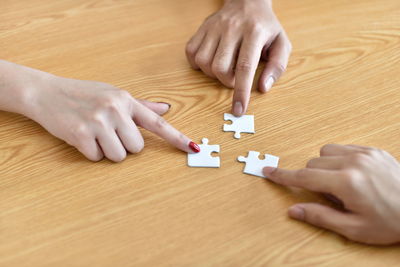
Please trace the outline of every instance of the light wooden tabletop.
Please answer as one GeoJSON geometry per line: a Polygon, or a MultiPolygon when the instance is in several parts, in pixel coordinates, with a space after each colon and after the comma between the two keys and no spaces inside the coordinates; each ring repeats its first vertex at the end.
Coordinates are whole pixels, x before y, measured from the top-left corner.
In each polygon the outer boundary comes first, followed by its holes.
{"type": "Polygon", "coordinates": [[[301,168],[307,160],[318,155],[320,146],[327,143],[352,143],[381,147],[400,159],[400,4],[398,0],[331,0],[275,1],[275,9],[293,44],[294,49],[287,72],[268,95],[253,92],[248,114],[255,114],[256,135],[243,135],[240,141],[233,139],[232,134],[222,132],[223,113],[230,111],[232,91],[201,73],[190,69],[184,54],[185,44],[206,16],[218,9],[222,1],[212,0],[139,0],[133,1],[85,0],[0,0],[0,51],[3,59],[71,78],[103,81],[127,90],[136,97],[172,103],[172,109],[165,117],[176,127],[199,143],[204,136],[213,144],[221,144],[221,169],[190,168],[186,166],[186,155],[144,130],[146,146],[142,153],[129,156],[124,162],[116,164],[106,160],[96,163],[87,160],[73,148],[53,137],[37,124],[19,115],[0,111],[0,266],[134,266],[192,265],[239,266],[259,265],[278,266],[399,266],[400,247],[373,247],[353,243],[335,234],[291,220],[286,215],[288,207],[293,203],[311,200],[323,201],[318,195],[297,190],[286,189],[259,178],[242,174],[243,164],[237,162],[236,157],[253,150],[280,156],[280,167],[301,168]]]}

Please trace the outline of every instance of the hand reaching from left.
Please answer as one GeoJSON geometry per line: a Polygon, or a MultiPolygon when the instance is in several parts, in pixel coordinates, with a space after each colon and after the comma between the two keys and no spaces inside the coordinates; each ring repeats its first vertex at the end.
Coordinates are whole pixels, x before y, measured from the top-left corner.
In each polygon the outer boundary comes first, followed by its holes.
{"type": "Polygon", "coordinates": [[[186,152],[198,152],[200,147],[164,120],[160,115],[164,114],[169,109],[169,105],[165,103],[156,103],[133,98],[128,92],[102,82],[77,80],[60,77],[44,72],[5,61],[0,61],[0,110],[5,110],[22,114],[36,121],[52,134],[75,147],[90,160],[96,161],[101,159],[105,156],[114,162],[122,161],[126,156],[127,152],[136,153],[140,152],[144,145],[144,140],[137,126],[141,126],[158,135],[174,146],[186,152]]]}

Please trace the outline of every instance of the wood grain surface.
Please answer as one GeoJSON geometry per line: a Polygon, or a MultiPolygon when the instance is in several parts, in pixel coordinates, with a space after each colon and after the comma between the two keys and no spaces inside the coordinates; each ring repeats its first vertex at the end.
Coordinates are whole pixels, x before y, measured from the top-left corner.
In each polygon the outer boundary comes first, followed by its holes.
{"type": "Polygon", "coordinates": [[[236,157],[253,150],[280,156],[280,167],[301,168],[307,160],[318,155],[320,146],[327,143],[352,143],[380,147],[400,159],[400,2],[396,0],[302,0],[276,0],[274,8],[292,41],[294,49],[287,72],[270,93],[263,95],[254,90],[248,113],[255,115],[256,135],[243,135],[240,141],[233,139],[232,134],[222,132],[223,113],[230,111],[232,91],[201,73],[190,69],[184,54],[185,44],[206,16],[217,10],[223,1],[211,0],[56,0],[0,0],[0,52],[3,59],[71,78],[103,81],[127,90],[136,97],[172,103],[172,108],[165,117],[176,127],[196,141],[208,136],[210,143],[221,145],[221,169],[188,168],[185,155],[149,132],[143,131],[146,147],[142,153],[129,156],[124,162],[116,164],[106,160],[96,163],[86,160],[78,151],[52,136],[37,124],[19,115],[0,111],[0,266],[319,266],[399,266],[400,250],[398,246],[380,247],[366,246],[351,242],[335,234],[291,220],[287,216],[287,208],[293,203],[312,200],[323,201],[318,195],[277,186],[265,180],[242,173],[243,164],[236,162],[236,157]]]}

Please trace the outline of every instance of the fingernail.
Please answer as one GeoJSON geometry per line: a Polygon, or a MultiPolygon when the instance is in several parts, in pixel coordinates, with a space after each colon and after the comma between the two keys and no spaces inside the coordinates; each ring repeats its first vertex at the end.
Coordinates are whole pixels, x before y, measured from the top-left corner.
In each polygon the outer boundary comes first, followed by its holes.
{"type": "Polygon", "coordinates": [[[264,175],[268,177],[270,177],[270,175],[277,169],[273,167],[265,167],[263,170],[264,175]]]}
{"type": "Polygon", "coordinates": [[[156,103],[168,105],[168,109],[172,108],[171,107],[171,104],[164,102],[158,102],[156,103]]]}
{"type": "Polygon", "coordinates": [[[275,81],[273,77],[274,76],[270,76],[267,80],[265,84],[265,92],[266,92],[270,91],[275,81]]]}
{"type": "Polygon", "coordinates": [[[189,143],[189,147],[193,152],[198,153],[200,152],[200,147],[197,145],[199,144],[197,144],[192,141],[189,143]]]}
{"type": "Polygon", "coordinates": [[[300,220],[304,220],[305,216],[305,212],[303,208],[297,205],[293,206],[289,209],[289,216],[295,219],[300,220]]]}
{"type": "Polygon", "coordinates": [[[163,105],[163,109],[159,112],[162,112],[157,114],[161,115],[164,115],[170,110],[171,106],[169,103],[163,102],[157,102],[158,104],[162,104],[163,105]]]}
{"type": "Polygon", "coordinates": [[[235,102],[233,109],[233,115],[237,116],[241,116],[243,112],[243,107],[241,103],[242,102],[236,101],[238,102],[235,102]]]}

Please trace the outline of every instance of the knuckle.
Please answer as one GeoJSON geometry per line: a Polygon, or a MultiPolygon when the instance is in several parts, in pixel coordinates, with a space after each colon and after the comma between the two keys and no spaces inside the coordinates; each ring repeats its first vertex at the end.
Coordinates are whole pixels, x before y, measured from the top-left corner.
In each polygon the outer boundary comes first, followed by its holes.
{"type": "Polygon", "coordinates": [[[229,88],[234,88],[235,86],[235,81],[233,76],[229,75],[227,81],[224,81],[225,86],[229,88]]]}
{"type": "Polygon", "coordinates": [[[352,240],[361,242],[364,241],[366,232],[366,224],[363,222],[358,222],[347,225],[346,225],[343,231],[343,235],[352,240]]]}
{"type": "Polygon", "coordinates": [[[279,77],[286,71],[286,66],[281,63],[282,62],[274,61],[276,62],[272,62],[272,66],[274,67],[276,75],[279,77]]]}
{"type": "Polygon", "coordinates": [[[119,98],[122,100],[131,100],[132,98],[131,94],[127,91],[123,90],[119,90],[117,94],[118,94],[119,98]]]}
{"type": "Polygon", "coordinates": [[[89,138],[90,138],[90,133],[86,124],[82,123],[81,124],[77,124],[77,125],[71,128],[71,132],[72,136],[75,141],[74,143],[80,144],[89,138]]]}
{"type": "Polygon", "coordinates": [[[228,52],[226,48],[218,50],[215,56],[215,61],[221,64],[222,63],[232,55],[232,53],[228,52]]]}
{"type": "Polygon", "coordinates": [[[246,101],[247,97],[247,94],[248,90],[247,86],[241,86],[234,89],[234,97],[235,101],[239,100],[240,101],[246,101]],[[238,97],[235,97],[236,96],[238,97]]]}
{"type": "Polygon", "coordinates": [[[119,102],[117,98],[113,97],[110,97],[103,101],[103,108],[104,108],[109,111],[118,111],[119,109],[119,102]]]}
{"type": "Polygon", "coordinates": [[[242,23],[240,19],[238,17],[232,16],[222,16],[220,19],[223,25],[229,29],[234,28],[239,28],[242,23]]]}
{"type": "Polygon", "coordinates": [[[186,139],[185,135],[179,132],[179,134],[173,136],[172,141],[172,143],[176,144],[180,144],[184,143],[186,139]]]}
{"type": "Polygon", "coordinates": [[[309,174],[309,169],[305,168],[301,169],[299,169],[296,174],[296,178],[299,180],[304,180],[309,174]]]}
{"type": "Polygon", "coordinates": [[[293,47],[292,43],[286,34],[287,33],[281,32],[280,34],[283,38],[284,46],[286,49],[286,51],[290,53],[292,51],[293,47]]]}
{"type": "Polygon", "coordinates": [[[263,34],[265,30],[265,29],[264,25],[258,22],[250,22],[249,25],[249,31],[251,36],[259,36],[263,34]]]}
{"type": "Polygon", "coordinates": [[[364,180],[361,174],[356,170],[352,169],[349,169],[342,172],[342,176],[344,179],[344,183],[345,183],[347,188],[348,188],[352,191],[357,191],[361,188],[362,188],[365,181],[364,180]]]}
{"type": "Polygon", "coordinates": [[[246,72],[250,72],[252,68],[250,61],[247,59],[242,59],[237,63],[236,68],[236,70],[239,71],[246,72]]]}
{"type": "Polygon", "coordinates": [[[286,66],[279,62],[276,62],[275,65],[275,67],[280,75],[286,71],[286,66]]]}
{"type": "Polygon", "coordinates": [[[363,153],[357,152],[358,153],[354,153],[349,156],[350,158],[350,163],[351,163],[357,166],[363,165],[369,160],[369,156],[368,155],[363,153]]]}
{"type": "Polygon", "coordinates": [[[159,116],[158,116],[156,120],[155,125],[158,128],[162,128],[166,127],[167,123],[167,122],[163,117],[159,116]]]}
{"type": "Polygon", "coordinates": [[[101,128],[106,128],[107,125],[106,120],[101,112],[97,112],[93,113],[90,119],[94,124],[95,125],[101,128]]]}
{"type": "Polygon", "coordinates": [[[305,212],[305,221],[307,221],[315,225],[322,227],[324,227],[324,215],[321,213],[317,212],[313,212],[307,211],[309,212],[305,212]]]}
{"type": "Polygon", "coordinates": [[[380,150],[381,154],[386,157],[391,156],[391,155],[388,151],[384,150],[380,150]]]}
{"type": "MultiPolygon", "coordinates": [[[[122,115],[123,111],[129,109],[129,108],[133,101],[133,98],[128,91],[120,90],[113,95],[109,97],[103,101],[101,110],[98,110],[98,114],[104,111],[109,114],[112,114],[118,117],[122,115]]],[[[97,117],[96,115],[95,118],[97,117]]]]}
{"type": "Polygon", "coordinates": [[[187,56],[192,58],[194,57],[196,53],[196,49],[195,45],[191,42],[188,42],[186,46],[185,51],[187,56]]]}
{"type": "Polygon", "coordinates": [[[224,75],[228,73],[228,69],[222,61],[218,60],[214,62],[213,61],[212,68],[212,72],[215,74],[224,75]]]}
{"type": "Polygon", "coordinates": [[[132,96],[130,103],[131,104],[136,107],[141,106],[142,106],[142,103],[137,99],[133,97],[132,96]]]}
{"type": "Polygon", "coordinates": [[[195,63],[200,66],[205,66],[209,65],[209,60],[210,62],[209,58],[204,55],[200,54],[196,54],[195,59],[195,63]]]}
{"type": "Polygon", "coordinates": [[[380,149],[374,148],[369,148],[365,154],[370,158],[376,158],[380,157],[383,153],[380,149]]]}
{"type": "Polygon", "coordinates": [[[218,13],[216,12],[209,15],[209,16],[205,18],[202,26],[207,26],[208,22],[209,24],[211,20],[211,22],[214,20],[218,19],[221,15],[218,13]]]}
{"type": "Polygon", "coordinates": [[[251,33],[249,33],[253,36],[262,36],[264,34],[265,30],[264,26],[261,24],[258,23],[254,24],[251,28],[251,33]]]}

